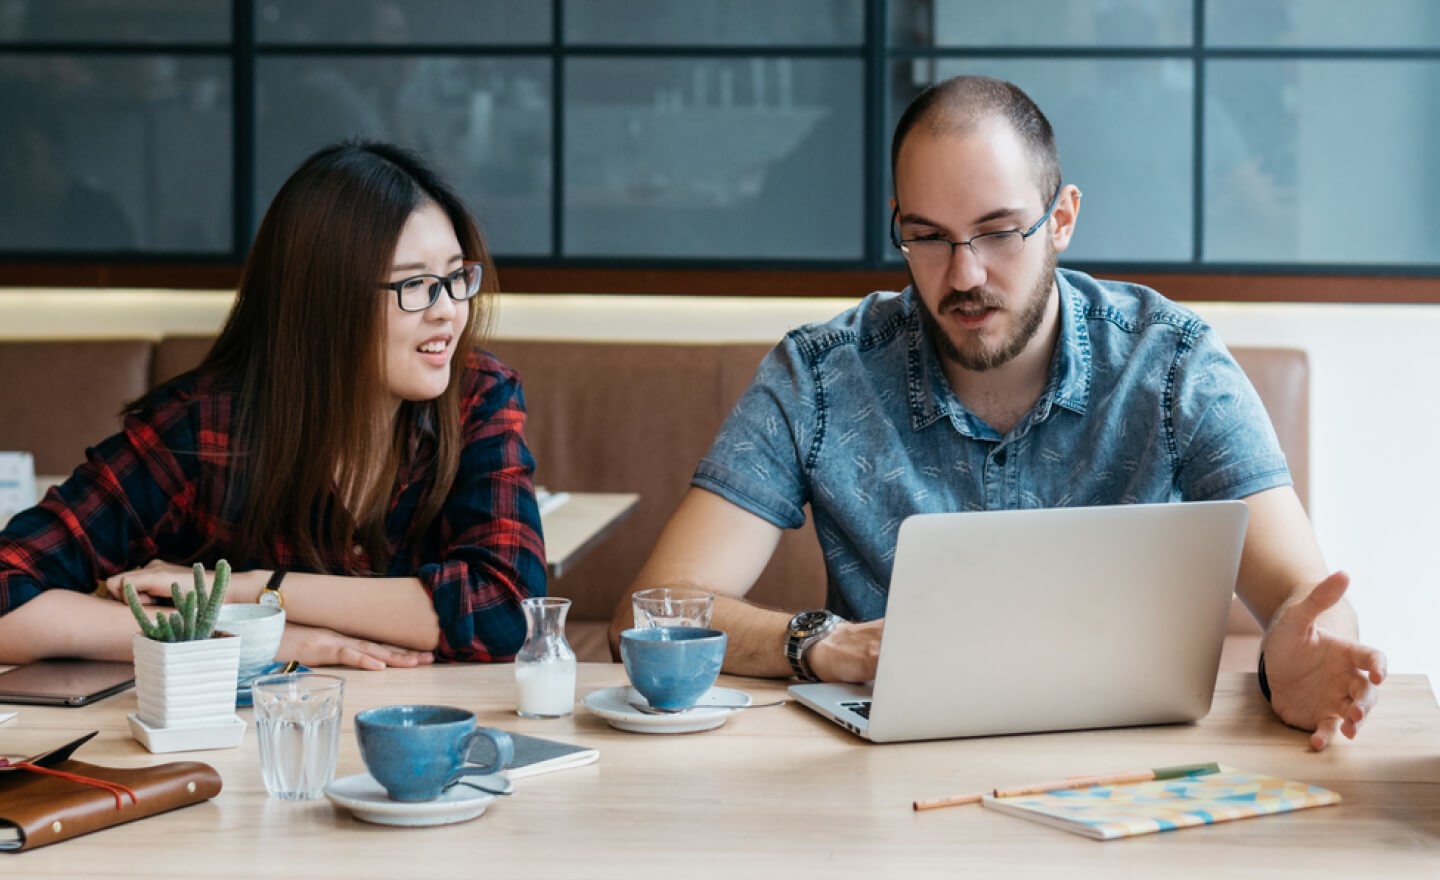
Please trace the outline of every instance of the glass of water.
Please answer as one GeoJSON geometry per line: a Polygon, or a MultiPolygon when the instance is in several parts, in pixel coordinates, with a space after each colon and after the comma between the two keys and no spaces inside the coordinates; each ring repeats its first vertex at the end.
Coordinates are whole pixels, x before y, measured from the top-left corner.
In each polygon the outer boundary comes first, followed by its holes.
{"type": "Polygon", "coordinates": [[[635,627],[641,629],[663,626],[710,627],[714,598],[712,593],[698,589],[664,587],[638,591],[632,595],[632,604],[635,627]]]}
{"type": "Polygon", "coordinates": [[[335,772],[342,715],[343,679],[333,675],[310,673],[294,673],[260,677],[251,684],[262,773],[265,785],[271,796],[283,800],[301,800],[321,797],[325,786],[331,782],[335,772]]]}

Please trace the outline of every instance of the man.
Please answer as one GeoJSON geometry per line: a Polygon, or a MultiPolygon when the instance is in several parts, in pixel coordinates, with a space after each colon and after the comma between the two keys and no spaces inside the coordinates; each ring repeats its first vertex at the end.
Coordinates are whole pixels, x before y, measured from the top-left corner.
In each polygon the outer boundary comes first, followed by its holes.
{"type": "MultiPolygon", "coordinates": [[[[714,623],[731,634],[726,670],[742,674],[859,682],[874,678],[898,522],[918,512],[1244,498],[1251,513],[1236,591],[1265,629],[1261,668],[1275,712],[1323,750],[1340,732],[1351,738],[1373,706],[1386,668],[1383,654],[1356,642],[1356,619],[1343,597],[1349,578],[1327,571],[1264,409],[1240,369],[1201,319],[1150,290],[1055,268],[1078,222],[1080,191],[1063,183],[1053,133],[1041,110],[1013,84],[981,77],[958,77],[928,88],[910,105],[893,135],[893,238],[905,255],[913,284],[903,293],[875,293],[828,323],[795,329],[769,356],[716,439],[633,588],[685,584],[716,592],[714,623]],[[827,565],[828,611],[791,616],[742,601],[775,549],[782,527],[799,527],[810,503],[827,565]]],[[[612,620],[612,641],[630,620],[627,595],[612,620]]]]}

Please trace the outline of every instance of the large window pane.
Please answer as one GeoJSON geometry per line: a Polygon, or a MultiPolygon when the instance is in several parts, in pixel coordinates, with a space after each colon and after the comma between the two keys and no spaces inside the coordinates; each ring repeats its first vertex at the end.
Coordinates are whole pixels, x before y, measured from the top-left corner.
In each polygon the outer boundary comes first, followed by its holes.
{"type": "Polygon", "coordinates": [[[673,0],[565,0],[564,26],[566,42],[574,44],[658,45],[726,45],[749,46],[784,45],[860,45],[864,37],[864,0],[673,0]]]}
{"type": "Polygon", "coordinates": [[[904,47],[1088,46],[1161,47],[1189,46],[1193,40],[1193,14],[1191,0],[1132,0],[1104,3],[1057,2],[1050,0],[890,0],[890,45],[904,47]]]}
{"type": "Polygon", "coordinates": [[[430,43],[479,44],[546,43],[551,41],[551,9],[548,0],[343,0],[254,0],[256,39],[262,44],[325,44],[358,45],[430,43]]]}
{"type": "Polygon", "coordinates": [[[6,56],[0,52],[0,204],[0,251],[176,252],[226,252],[231,246],[232,117],[229,64],[225,59],[160,55],[101,56],[53,55],[6,56]]]}
{"type": "Polygon", "coordinates": [[[552,144],[549,61],[542,58],[481,58],[386,56],[347,58],[331,56],[262,57],[257,65],[256,222],[283,181],[314,149],[345,138],[364,137],[394,142],[418,150],[454,184],[480,220],[492,250],[503,255],[549,254],[552,144]]]}
{"type": "Polygon", "coordinates": [[[1213,46],[1248,47],[1364,48],[1369,47],[1434,49],[1440,43],[1440,4],[1432,0],[1367,0],[1362,5],[1350,0],[1209,0],[1206,28],[1207,43],[1213,46]]]}
{"type": "Polygon", "coordinates": [[[565,255],[616,256],[857,259],[862,255],[863,151],[861,62],[857,61],[777,58],[718,59],[580,59],[567,63],[565,123],[565,255]]]}
{"type": "Polygon", "coordinates": [[[906,91],[894,96],[890,130],[909,100],[930,82],[961,74],[983,74],[1012,81],[1026,91],[1048,117],[1056,133],[1065,181],[1078,185],[1084,195],[1076,234],[1064,260],[1184,261],[1192,258],[1193,77],[1190,63],[1170,60],[1007,60],[914,62],[897,65],[895,84],[910,83],[906,91]]]}
{"type": "Polygon", "coordinates": [[[1400,264],[1440,263],[1440,241],[1430,220],[1440,183],[1435,157],[1440,154],[1440,61],[1241,61],[1212,61],[1207,67],[1211,114],[1223,110],[1235,123],[1243,140],[1231,146],[1214,142],[1219,129],[1206,117],[1205,260],[1220,262],[1400,264]],[[1208,172],[1214,163],[1207,154],[1240,149],[1239,180],[1208,172]]]}
{"type": "Polygon", "coordinates": [[[229,42],[231,38],[231,0],[149,0],[139,3],[129,0],[0,0],[0,43],[44,42],[152,43],[157,42],[229,42]]]}

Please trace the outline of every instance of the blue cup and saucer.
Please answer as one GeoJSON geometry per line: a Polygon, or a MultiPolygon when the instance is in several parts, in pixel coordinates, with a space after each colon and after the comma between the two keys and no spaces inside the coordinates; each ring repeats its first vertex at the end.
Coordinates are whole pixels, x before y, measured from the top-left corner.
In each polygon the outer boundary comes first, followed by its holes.
{"type": "Polygon", "coordinates": [[[370,823],[413,827],[460,823],[480,816],[497,796],[511,793],[511,782],[502,772],[514,758],[514,744],[506,731],[478,726],[474,713],[457,707],[428,705],[394,705],[363,710],[355,716],[356,735],[367,772],[334,780],[325,789],[325,795],[334,803],[350,810],[356,818],[370,823]]]}
{"type": "Polygon", "coordinates": [[[621,657],[632,686],[601,689],[587,694],[582,701],[595,714],[617,729],[642,733],[685,733],[709,730],[723,725],[730,715],[753,702],[749,695],[741,691],[715,686],[727,645],[726,633],[715,629],[683,625],[625,629],[620,638],[621,657]]]}

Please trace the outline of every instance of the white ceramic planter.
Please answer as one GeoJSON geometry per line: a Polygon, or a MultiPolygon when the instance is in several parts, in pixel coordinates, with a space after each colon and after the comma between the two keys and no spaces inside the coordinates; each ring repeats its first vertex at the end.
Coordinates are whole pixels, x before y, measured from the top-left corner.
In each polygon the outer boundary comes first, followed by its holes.
{"type": "Polygon", "coordinates": [[[232,635],[218,636],[203,640],[184,642],[158,642],[136,633],[133,642],[139,720],[151,728],[214,728],[233,725],[236,720],[235,706],[241,638],[232,635]]]}

